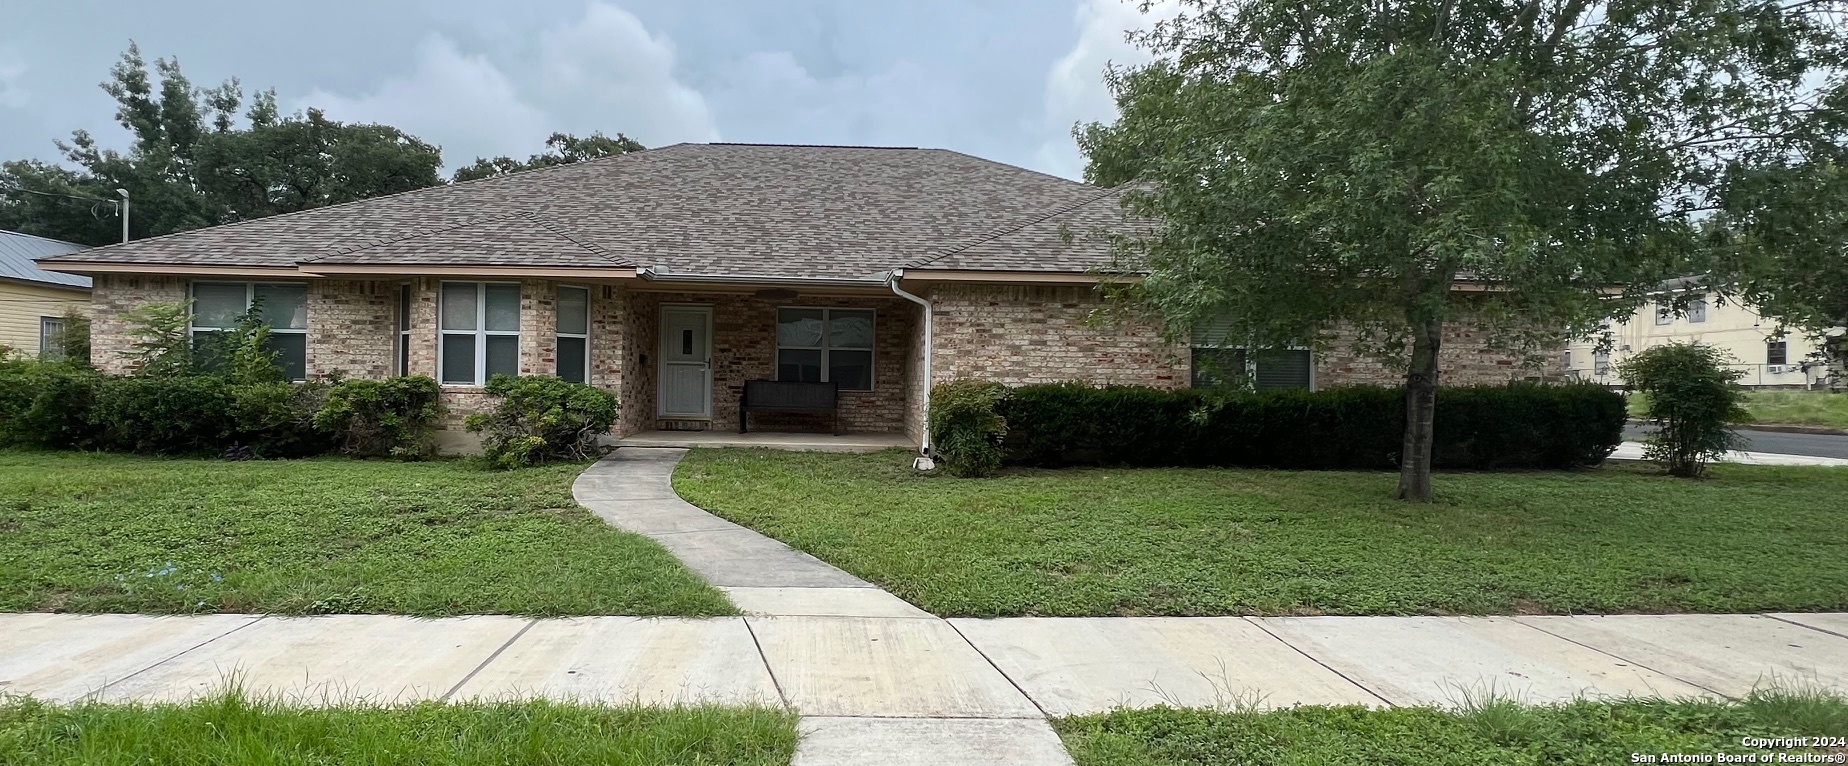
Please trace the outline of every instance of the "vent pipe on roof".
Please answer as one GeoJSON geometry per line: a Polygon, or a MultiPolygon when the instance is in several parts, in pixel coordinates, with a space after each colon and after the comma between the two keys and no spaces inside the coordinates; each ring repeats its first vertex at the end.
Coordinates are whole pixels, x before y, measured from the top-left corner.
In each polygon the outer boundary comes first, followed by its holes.
{"type": "Polygon", "coordinates": [[[129,192],[125,189],[119,188],[115,190],[122,198],[121,206],[122,220],[122,243],[126,244],[129,240],[129,192]]]}
{"type": "Polygon", "coordinates": [[[932,470],[935,466],[932,458],[928,420],[930,409],[930,393],[932,385],[933,329],[933,307],[930,301],[903,290],[900,286],[903,276],[903,269],[896,269],[889,273],[886,281],[892,292],[923,307],[923,318],[924,330],[922,356],[923,361],[922,378],[922,431],[920,439],[919,455],[914,459],[914,469],[922,471],[932,470]]]}

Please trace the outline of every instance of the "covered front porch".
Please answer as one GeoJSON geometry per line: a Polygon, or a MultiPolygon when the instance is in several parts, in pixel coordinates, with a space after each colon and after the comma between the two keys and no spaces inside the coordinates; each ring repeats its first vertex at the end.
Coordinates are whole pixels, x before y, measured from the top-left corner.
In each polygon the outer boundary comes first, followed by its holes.
{"type": "Polygon", "coordinates": [[[863,451],[916,446],[922,430],[922,308],[877,282],[868,285],[776,286],[721,284],[630,290],[627,311],[627,343],[620,416],[613,435],[622,446],[749,446],[836,451],[863,451]],[[837,385],[833,410],[822,412],[750,411],[748,433],[740,435],[741,401],[748,381],[778,381],[837,385]]]}
{"type": "Polygon", "coordinates": [[[651,430],[620,437],[606,436],[603,443],[613,447],[662,448],[735,447],[814,452],[865,453],[897,448],[912,449],[918,444],[905,435],[897,433],[855,433],[839,434],[804,432],[752,432],[741,434],[731,431],[669,431],[651,430]]]}

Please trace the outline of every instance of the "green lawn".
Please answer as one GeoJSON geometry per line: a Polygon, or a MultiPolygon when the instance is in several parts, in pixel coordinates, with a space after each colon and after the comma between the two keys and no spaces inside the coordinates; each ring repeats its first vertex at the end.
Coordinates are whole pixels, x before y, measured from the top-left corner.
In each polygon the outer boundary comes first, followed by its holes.
{"type": "MultiPolygon", "coordinates": [[[[1754,424],[1812,426],[1848,430],[1848,394],[1798,391],[1755,391],[1745,393],[1744,409],[1750,414],[1750,421],[1739,425],[1748,426],[1754,424]]],[[[1629,414],[1632,418],[1648,418],[1648,396],[1632,392],[1627,398],[1629,414]]]]}
{"type": "Polygon", "coordinates": [[[367,707],[293,708],[228,693],[201,702],[150,706],[97,704],[59,707],[26,700],[0,701],[0,763],[40,766],[320,766],[329,764],[499,766],[507,764],[622,764],[626,766],[784,766],[790,762],[797,739],[794,714],[780,709],[695,707],[673,708],[609,707],[536,701],[367,707]]]}
{"type": "Polygon", "coordinates": [[[487,472],[458,461],[410,463],[337,459],[235,462],[96,454],[0,451],[0,611],[353,613],[582,615],[591,614],[702,615],[734,613],[728,602],[651,541],[613,529],[574,502],[568,488],[583,465],[571,464],[509,472],[487,472]]]}
{"type": "Polygon", "coordinates": [[[1261,713],[1157,708],[1053,721],[1078,766],[1169,766],[1227,764],[1258,766],[1415,766],[1601,766],[1632,763],[1631,754],[1756,754],[1760,759],[1775,754],[1842,754],[1843,748],[1753,748],[1742,745],[1742,737],[1848,736],[1848,702],[1821,694],[1759,694],[1738,703],[1649,700],[1602,702],[1582,701],[1560,706],[1527,706],[1496,699],[1456,712],[1427,708],[1300,707],[1261,713]]]}
{"type": "Polygon", "coordinates": [[[939,615],[1491,614],[1589,612],[1728,612],[1848,610],[1848,469],[1719,466],[1704,481],[1672,479],[1639,465],[1573,473],[1442,474],[1435,479],[1440,501],[1427,507],[1393,501],[1396,474],[1219,469],[1013,470],[988,480],[914,475],[906,454],[839,455],[748,450],[696,450],[679,466],[674,486],[687,500],[805,550],[939,615]]]}

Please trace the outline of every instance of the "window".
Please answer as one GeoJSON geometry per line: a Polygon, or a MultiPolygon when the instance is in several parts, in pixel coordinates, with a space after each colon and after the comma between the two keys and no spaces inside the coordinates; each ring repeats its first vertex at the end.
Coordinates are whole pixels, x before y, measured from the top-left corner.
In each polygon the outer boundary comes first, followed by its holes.
{"type": "Polygon", "coordinates": [[[439,309],[440,342],[438,352],[441,383],[452,385],[482,385],[494,374],[518,375],[519,371],[520,285],[510,283],[444,282],[441,286],[439,309]]]}
{"type": "Polygon", "coordinates": [[[874,310],[859,309],[782,308],[778,310],[777,339],[777,379],[785,381],[837,382],[842,391],[873,391],[874,310]]]}
{"type": "Polygon", "coordinates": [[[1247,381],[1257,390],[1300,389],[1313,389],[1313,356],[1308,349],[1277,349],[1254,351],[1223,344],[1230,334],[1228,325],[1223,322],[1214,322],[1194,329],[1191,358],[1191,385],[1196,388],[1241,385],[1247,381]]]}
{"type": "Polygon", "coordinates": [[[244,283],[194,282],[193,287],[193,307],[191,330],[196,349],[207,338],[236,327],[239,317],[255,307],[270,330],[266,349],[274,353],[285,380],[306,380],[306,303],[307,285],[298,283],[244,283]]]}
{"type": "Polygon", "coordinates": [[[1706,320],[1706,313],[1707,305],[1704,299],[1695,299],[1688,304],[1687,311],[1687,318],[1690,323],[1704,323],[1706,320]]]}
{"type": "Polygon", "coordinates": [[[588,288],[560,286],[556,306],[556,376],[563,380],[581,383],[589,383],[588,334],[589,292],[588,288]]]}
{"type": "Polygon", "coordinates": [[[400,377],[409,375],[409,368],[413,290],[410,284],[400,285],[397,324],[398,333],[397,346],[397,373],[400,377]]]}
{"type": "Polygon", "coordinates": [[[1564,365],[1567,370],[1572,369],[1573,363],[1573,355],[1571,351],[1567,350],[1564,356],[1564,365]]]}
{"type": "Polygon", "coordinates": [[[1788,363],[1787,358],[1787,346],[1786,341],[1782,340],[1766,342],[1767,358],[1766,365],[1784,365],[1788,363]]]}
{"type": "Polygon", "coordinates": [[[1673,312],[1670,307],[1663,305],[1658,305],[1655,320],[1655,325],[1668,325],[1673,323],[1673,312]]]}
{"type": "Polygon", "coordinates": [[[1594,353],[1593,376],[1605,376],[1609,373],[1610,363],[1610,352],[1606,351],[1598,351],[1594,353]]]}
{"type": "Polygon", "coordinates": [[[41,317],[40,323],[39,358],[51,360],[63,358],[63,334],[65,327],[64,320],[60,317],[41,317]]]}

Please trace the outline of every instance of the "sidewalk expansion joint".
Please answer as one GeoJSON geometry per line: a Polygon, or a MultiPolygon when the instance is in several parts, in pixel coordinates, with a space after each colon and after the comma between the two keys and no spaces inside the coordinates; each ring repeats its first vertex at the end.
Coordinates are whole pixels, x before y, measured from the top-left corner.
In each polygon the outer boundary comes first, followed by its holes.
{"type": "Polygon", "coordinates": [[[518,631],[483,660],[473,669],[443,694],[437,701],[445,703],[474,677],[502,654],[509,647],[516,642],[541,621],[537,617],[530,620],[518,631]]]}
{"type": "Polygon", "coordinates": [[[1673,680],[1681,682],[1731,701],[1736,698],[1706,686],[1606,650],[1565,636],[1519,619],[1511,621],[1543,633],[1623,662],[1635,667],[1644,669],[1673,680]]]}
{"type": "Polygon", "coordinates": [[[1270,629],[1257,619],[1249,616],[1242,616],[1241,619],[1257,628],[1287,647],[1375,698],[1388,707],[1398,707],[1396,704],[1371,688],[1326,663],[1304,650],[1270,629]]]}
{"type": "Polygon", "coordinates": [[[779,699],[786,709],[794,709],[790,702],[774,669],[768,659],[754,630],[749,617],[740,618],[747,630],[758,653],[759,657],[772,681],[773,687],[777,692],[779,699]]]}
{"type": "Polygon", "coordinates": [[[98,697],[110,687],[133,678],[188,653],[198,649],[233,633],[237,632],[265,619],[270,615],[258,615],[256,618],[222,633],[213,636],[195,645],[182,650],[122,677],[105,683],[95,691],[81,696],[79,700],[89,700],[98,697]]]}
{"type": "Polygon", "coordinates": [[[991,667],[1007,681],[1021,696],[1029,701],[1040,714],[1041,718],[1050,718],[1042,705],[1022,688],[1015,680],[1004,671],[984,652],[966,637],[955,624],[946,619],[932,616],[947,626],[991,667]]]}
{"type": "Polygon", "coordinates": [[[1760,615],[1764,617],[1798,627],[1804,628],[1840,638],[1848,639],[1848,635],[1824,628],[1800,622],[1785,619],[1769,613],[1760,615]]]}

